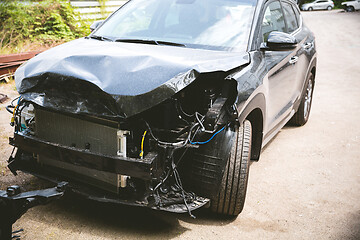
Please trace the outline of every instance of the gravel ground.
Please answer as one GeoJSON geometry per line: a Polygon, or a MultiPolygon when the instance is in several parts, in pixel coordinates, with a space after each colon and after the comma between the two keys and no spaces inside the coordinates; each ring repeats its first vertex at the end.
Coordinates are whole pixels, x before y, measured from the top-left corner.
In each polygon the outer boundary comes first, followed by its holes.
{"type": "MultiPolygon", "coordinates": [[[[304,12],[303,15],[306,23],[314,32],[317,38],[318,60],[318,67],[312,112],[308,124],[302,128],[285,127],[263,151],[260,161],[251,165],[247,198],[243,212],[235,219],[230,220],[215,218],[205,210],[196,211],[197,220],[190,219],[186,214],[178,215],[130,207],[106,205],[78,200],[62,201],[31,209],[14,225],[14,229],[24,228],[21,239],[248,239],[360,239],[360,59],[360,12],[349,13],[336,10],[328,11],[304,12]]],[[[26,190],[42,186],[43,182],[33,177],[23,174],[18,177],[13,177],[2,167],[11,150],[7,145],[6,136],[11,133],[8,123],[9,117],[5,112],[4,105],[0,105],[0,189],[12,183],[20,184],[26,190]]],[[[0,92],[15,96],[13,85],[0,85],[0,92]]]]}

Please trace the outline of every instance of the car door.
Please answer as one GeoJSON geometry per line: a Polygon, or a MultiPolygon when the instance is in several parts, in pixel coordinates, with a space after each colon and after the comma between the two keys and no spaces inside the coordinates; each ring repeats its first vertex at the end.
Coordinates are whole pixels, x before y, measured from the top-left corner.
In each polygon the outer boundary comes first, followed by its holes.
{"type": "Polygon", "coordinates": [[[323,0],[319,2],[319,8],[317,9],[326,9],[329,5],[328,1],[325,1],[323,0]]]}
{"type": "Polygon", "coordinates": [[[324,1],[316,1],[314,4],[314,10],[316,9],[318,9],[316,10],[321,9],[323,2],[324,1]]]}
{"type": "MultiPolygon", "coordinates": [[[[296,55],[296,51],[263,51],[264,60],[267,68],[268,74],[266,82],[264,84],[268,86],[268,96],[266,100],[267,107],[266,110],[266,129],[269,130],[268,134],[271,134],[271,130],[275,130],[278,125],[282,123],[285,118],[290,115],[292,109],[294,92],[297,90],[296,81],[297,83],[297,71],[296,62],[298,58],[296,55]]],[[[273,31],[287,32],[284,14],[280,2],[275,0],[266,4],[261,26],[260,37],[265,42],[269,34],[273,31]]]]}
{"type": "Polygon", "coordinates": [[[360,8],[360,0],[357,0],[357,2],[356,0],[354,4],[355,10],[359,10],[360,8]]]}
{"type": "Polygon", "coordinates": [[[283,9],[286,23],[287,27],[287,32],[295,37],[298,43],[297,48],[293,51],[297,53],[293,57],[291,62],[296,69],[296,75],[292,75],[293,83],[293,91],[291,96],[291,100],[294,104],[301,96],[303,87],[305,82],[307,71],[311,58],[311,53],[314,49],[314,39],[310,37],[311,33],[308,29],[303,27],[302,19],[296,6],[296,5],[289,1],[285,0],[281,2],[283,9]]]}
{"type": "Polygon", "coordinates": [[[327,9],[327,7],[331,4],[327,1],[323,1],[322,0],[320,9],[327,9]]]}

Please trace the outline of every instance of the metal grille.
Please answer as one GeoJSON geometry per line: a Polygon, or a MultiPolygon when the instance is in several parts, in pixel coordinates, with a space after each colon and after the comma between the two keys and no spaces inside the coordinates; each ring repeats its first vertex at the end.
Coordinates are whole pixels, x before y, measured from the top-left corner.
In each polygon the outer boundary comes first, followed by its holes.
{"type": "MultiPolygon", "coordinates": [[[[57,113],[46,111],[36,108],[35,112],[36,134],[39,138],[53,143],[57,143],[62,145],[84,149],[88,147],[91,152],[109,155],[117,155],[117,129],[83,120],[57,113]]],[[[39,163],[56,168],[56,173],[94,186],[111,192],[118,193],[119,187],[119,179],[120,175],[116,174],[99,171],[80,166],[76,166],[68,163],[62,162],[39,155],[38,157],[39,163]]]]}
{"type": "Polygon", "coordinates": [[[89,149],[91,152],[109,155],[117,155],[117,129],[106,126],[57,113],[42,110],[37,108],[35,113],[36,119],[35,118],[36,128],[36,135],[40,138],[47,141],[71,147],[75,147],[81,149],[89,149]]]}

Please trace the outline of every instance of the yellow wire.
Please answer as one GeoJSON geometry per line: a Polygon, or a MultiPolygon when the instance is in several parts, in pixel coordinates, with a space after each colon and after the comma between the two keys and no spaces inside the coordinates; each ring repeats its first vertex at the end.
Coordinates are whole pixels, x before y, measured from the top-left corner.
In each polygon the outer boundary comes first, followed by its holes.
{"type": "Polygon", "coordinates": [[[15,112],[18,106],[19,105],[16,105],[13,111],[13,118],[15,116],[15,112]]]}
{"type": "Polygon", "coordinates": [[[19,105],[16,105],[13,111],[13,114],[11,119],[11,123],[12,125],[15,121],[15,113],[18,106],[19,105]]]}
{"type": "Polygon", "coordinates": [[[143,152],[144,146],[144,142],[147,131],[145,131],[142,138],[141,145],[140,157],[142,158],[144,155],[144,150],[143,152]]]}

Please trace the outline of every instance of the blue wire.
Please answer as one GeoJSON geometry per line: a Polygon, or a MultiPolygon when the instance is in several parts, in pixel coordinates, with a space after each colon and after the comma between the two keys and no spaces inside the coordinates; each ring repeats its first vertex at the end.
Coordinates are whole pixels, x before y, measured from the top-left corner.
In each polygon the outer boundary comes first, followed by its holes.
{"type": "Polygon", "coordinates": [[[221,132],[225,129],[226,125],[225,126],[214,134],[211,138],[206,141],[202,142],[192,142],[190,139],[189,142],[194,145],[197,144],[205,144],[211,141],[217,134],[221,132]]]}

